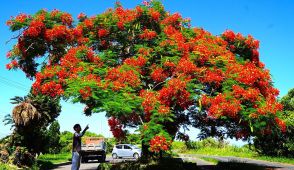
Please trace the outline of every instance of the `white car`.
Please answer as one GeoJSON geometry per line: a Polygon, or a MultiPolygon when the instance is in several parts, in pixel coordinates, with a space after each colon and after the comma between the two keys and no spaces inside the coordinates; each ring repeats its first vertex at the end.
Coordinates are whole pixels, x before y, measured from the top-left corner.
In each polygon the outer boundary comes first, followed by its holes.
{"type": "Polygon", "coordinates": [[[132,158],[139,159],[137,158],[141,157],[141,151],[142,153],[141,149],[134,145],[130,144],[117,144],[119,145],[115,145],[112,152],[112,158],[114,159],[128,157],[128,158],[132,158]]]}

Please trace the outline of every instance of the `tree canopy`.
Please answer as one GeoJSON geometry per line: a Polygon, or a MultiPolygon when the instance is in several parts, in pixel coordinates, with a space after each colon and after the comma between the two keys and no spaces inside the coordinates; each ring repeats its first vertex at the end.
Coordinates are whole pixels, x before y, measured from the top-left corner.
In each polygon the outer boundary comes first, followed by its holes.
{"type": "Polygon", "coordinates": [[[103,13],[89,17],[82,13],[77,17],[79,21],[75,22],[70,14],[56,10],[51,11],[41,10],[34,15],[20,14],[6,22],[12,31],[18,31],[17,42],[7,56],[12,62],[6,65],[8,69],[20,69],[25,72],[27,77],[34,80],[32,87],[33,93],[82,103],[86,105],[84,111],[87,116],[104,110],[109,119],[108,123],[113,134],[117,138],[125,137],[125,127],[139,127],[144,144],[150,145],[151,150],[156,152],[170,149],[170,141],[177,137],[187,140],[187,136],[178,130],[189,125],[200,128],[203,136],[209,136],[235,137],[239,139],[244,139],[257,134],[267,134],[277,131],[285,131],[286,125],[279,117],[282,106],[276,99],[279,91],[273,87],[270,73],[259,59],[259,41],[254,39],[251,35],[246,36],[227,30],[220,35],[213,35],[204,29],[191,27],[190,20],[184,18],[178,13],[171,14],[165,10],[163,5],[159,1],[154,1],[149,4],[139,5],[132,9],[126,9],[118,2],[113,9],[108,9],[103,13]]]}

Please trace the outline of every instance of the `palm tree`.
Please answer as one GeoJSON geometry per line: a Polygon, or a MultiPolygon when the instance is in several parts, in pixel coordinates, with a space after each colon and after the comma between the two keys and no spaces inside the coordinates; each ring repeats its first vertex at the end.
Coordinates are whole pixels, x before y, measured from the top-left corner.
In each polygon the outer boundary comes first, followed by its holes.
{"type": "Polygon", "coordinates": [[[11,99],[12,100],[11,104],[17,104],[14,108],[12,112],[12,117],[15,124],[15,125],[20,126],[27,126],[28,124],[38,122],[38,124],[47,124],[55,120],[55,119],[59,114],[61,110],[61,106],[59,104],[59,99],[53,99],[46,96],[36,95],[29,94],[28,96],[22,97],[17,96],[11,99]]]}
{"type": "Polygon", "coordinates": [[[51,98],[47,96],[28,94],[27,96],[21,97],[17,96],[11,99],[12,100],[11,104],[16,104],[12,111],[12,114],[5,117],[5,124],[12,124],[12,129],[14,126],[13,132],[10,136],[10,142],[11,146],[22,146],[27,148],[31,154],[37,154],[46,150],[45,145],[48,140],[46,134],[46,129],[49,124],[55,120],[61,111],[61,107],[59,103],[59,98],[51,98]]]}
{"type": "Polygon", "coordinates": [[[3,120],[5,127],[7,125],[11,125],[10,131],[11,130],[15,127],[15,124],[11,115],[10,114],[6,114],[8,115],[5,115],[3,120]]]}
{"type": "Polygon", "coordinates": [[[26,126],[29,122],[33,120],[39,119],[41,118],[41,114],[36,108],[33,104],[32,100],[30,98],[24,97],[16,97],[12,99],[18,102],[18,103],[14,108],[12,112],[12,116],[15,124],[17,125],[21,125],[26,126]]]}

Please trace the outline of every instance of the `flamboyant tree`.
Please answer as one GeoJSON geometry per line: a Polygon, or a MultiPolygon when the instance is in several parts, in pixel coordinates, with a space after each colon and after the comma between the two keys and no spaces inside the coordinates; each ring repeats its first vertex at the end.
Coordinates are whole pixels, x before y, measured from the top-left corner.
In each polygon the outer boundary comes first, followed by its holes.
{"type": "Polygon", "coordinates": [[[156,0],[148,4],[140,5],[132,9],[124,9],[118,2],[115,7],[95,16],[89,17],[82,13],[78,17],[78,22],[74,22],[70,14],[56,10],[50,11],[42,10],[33,15],[21,14],[10,19],[7,23],[11,30],[19,32],[16,45],[8,52],[7,56],[12,62],[6,65],[8,69],[20,69],[25,72],[27,77],[34,80],[32,87],[34,94],[40,94],[86,104],[84,111],[86,115],[105,111],[111,131],[116,138],[124,138],[126,127],[139,127],[144,145],[150,145],[150,151],[156,152],[169,150],[171,142],[176,136],[188,140],[187,136],[178,130],[183,126],[192,125],[201,129],[203,133],[210,135],[219,135],[225,137],[233,137],[245,139],[256,134],[267,134],[277,130],[285,131],[285,123],[278,118],[283,106],[275,100],[279,92],[273,86],[269,72],[259,60],[259,41],[250,36],[244,36],[228,30],[218,37],[200,28],[191,27],[189,19],[183,19],[179,13],[171,14],[165,10],[162,4],[156,0]]]}

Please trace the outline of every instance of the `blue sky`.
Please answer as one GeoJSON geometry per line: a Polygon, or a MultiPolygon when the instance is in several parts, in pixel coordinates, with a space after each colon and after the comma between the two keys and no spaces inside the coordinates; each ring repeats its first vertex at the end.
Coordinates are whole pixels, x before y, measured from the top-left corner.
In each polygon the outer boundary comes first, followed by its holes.
{"type": "MultiPolygon", "coordinates": [[[[284,95],[292,88],[294,88],[294,79],[292,74],[294,73],[294,40],[294,1],[290,0],[220,0],[168,0],[163,0],[166,10],[172,12],[179,12],[182,16],[191,18],[193,27],[202,27],[215,35],[219,35],[227,29],[231,29],[235,32],[239,32],[245,35],[250,34],[260,41],[260,53],[261,59],[270,71],[274,82],[274,86],[280,90],[280,96],[284,95]]],[[[10,133],[9,126],[4,126],[2,121],[5,114],[10,113],[13,107],[10,103],[9,99],[15,96],[22,96],[26,95],[33,81],[26,79],[24,73],[17,71],[7,71],[4,66],[9,62],[6,58],[6,52],[13,46],[13,41],[7,44],[6,43],[14,34],[9,31],[5,23],[10,17],[22,13],[32,14],[41,9],[46,9],[50,10],[57,9],[68,12],[76,18],[79,13],[82,12],[90,16],[104,11],[108,8],[113,7],[115,0],[89,0],[85,1],[71,0],[50,0],[44,1],[22,0],[12,0],[1,3],[0,18],[0,87],[1,91],[0,96],[0,137],[10,133]]],[[[90,131],[103,134],[106,136],[111,136],[107,123],[103,113],[96,114],[91,117],[86,117],[82,114],[83,106],[62,102],[63,107],[62,112],[58,119],[61,125],[61,130],[67,130],[71,131],[73,124],[79,123],[84,127],[88,122],[90,127],[90,131]]],[[[120,0],[124,7],[131,8],[138,4],[142,3],[142,0],[120,0]]],[[[195,129],[189,133],[195,138],[195,129]]]]}

